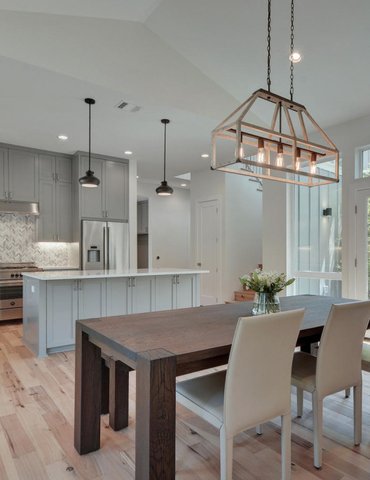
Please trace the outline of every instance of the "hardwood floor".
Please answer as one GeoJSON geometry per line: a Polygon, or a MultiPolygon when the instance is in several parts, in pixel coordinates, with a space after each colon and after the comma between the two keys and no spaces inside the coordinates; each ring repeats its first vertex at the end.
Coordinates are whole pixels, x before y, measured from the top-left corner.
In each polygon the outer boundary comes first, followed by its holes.
{"type": "MultiPolygon", "coordinates": [[[[73,446],[74,352],[57,354],[44,359],[36,359],[22,343],[21,325],[0,325],[0,480],[51,480],[81,479],[130,480],[134,478],[134,429],[135,407],[134,397],[135,375],[130,373],[130,426],[118,433],[109,428],[107,415],[102,417],[102,447],[100,451],[84,456],[79,456],[73,446]]],[[[315,470],[312,464],[312,419],[309,397],[305,397],[305,406],[303,419],[293,421],[292,454],[294,480],[335,480],[370,480],[370,374],[364,372],[364,389],[363,442],[360,447],[352,447],[352,399],[345,399],[342,393],[329,397],[324,404],[324,462],[322,471],[315,470]]],[[[219,456],[217,431],[183,408],[177,407],[177,443],[176,478],[180,480],[215,480],[219,478],[219,456]],[[193,431],[194,425],[200,434],[193,431]]],[[[248,431],[235,438],[234,457],[234,480],[280,480],[280,429],[278,423],[270,422],[264,426],[264,434],[258,437],[254,431],[248,431]]],[[[296,396],[292,395],[294,417],[296,396]]]]}

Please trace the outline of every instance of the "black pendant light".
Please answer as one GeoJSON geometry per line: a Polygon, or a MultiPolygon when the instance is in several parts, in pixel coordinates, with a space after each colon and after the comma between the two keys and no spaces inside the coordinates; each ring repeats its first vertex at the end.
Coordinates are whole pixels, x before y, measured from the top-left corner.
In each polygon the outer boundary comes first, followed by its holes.
{"type": "Polygon", "coordinates": [[[96,187],[100,184],[100,180],[94,176],[94,172],[91,169],[91,105],[95,105],[95,100],[91,98],[85,98],[85,102],[89,107],[89,155],[88,153],[89,163],[88,170],[86,171],[86,175],[80,178],[79,181],[82,187],[87,187],[92,188],[96,187]]]}
{"type": "Polygon", "coordinates": [[[173,194],[173,189],[167,184],[166,177],[166,149],[167,145],[166,128],[168,123],[169,125],[170,121],[170,120],[166,119],[162,119],[161,122],[164,126],[164,178],[160,186],[156,188],[156,193],[161,196],[168,196],[172,194],[173,194]]]}

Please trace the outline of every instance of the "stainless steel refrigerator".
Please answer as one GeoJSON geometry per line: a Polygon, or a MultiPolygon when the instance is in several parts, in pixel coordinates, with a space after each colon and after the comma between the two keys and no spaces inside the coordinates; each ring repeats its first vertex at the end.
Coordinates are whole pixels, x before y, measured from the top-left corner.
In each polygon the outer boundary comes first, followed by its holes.
{"type": "Polygon", "coordinates": [[[84,270],[125,270],[129,268],[129,239],[128,224],[121,222],[111,222],[82,220],[81,267],[84,270]]]}

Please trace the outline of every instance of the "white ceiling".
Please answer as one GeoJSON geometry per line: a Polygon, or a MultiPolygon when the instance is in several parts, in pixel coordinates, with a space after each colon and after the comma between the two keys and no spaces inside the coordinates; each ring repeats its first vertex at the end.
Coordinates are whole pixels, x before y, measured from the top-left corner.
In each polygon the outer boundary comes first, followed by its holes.
{"type": "MultiPolygon", "coordinates": [[[[162,126],[159,119],[166,117],[172,119],[168,131],[168,165],[169,177],[208,166],[209,160],[200,158],[201,153],[209,151],[211,129],[253,91],[265,84],[265,17],[265,1],[251,0],[67,0],[0,0],[0,141],[68,152],[87,148],[87,110],[82,98],[93,95],[97,102],[93,110],[93,149],[100,153],[122,156],[125,150],[133,150],[141,177],[160,179],[162,168],[162,126]],[[136,113],[119,111],[115,107],[123,99],[142,108],[136,113]],[[65,144],[56,140],[59,133],[66,133],[70,139],[65,144]]],[[[366,59],[370,44],[370,1],[358,0],[354,3],[346,0],[296,0],[296,44],[303,54],[303,62],[296,66],[295,99],[305,104],[319,123],[326,126],[370,114],[370,98],[367,91],[370,66],[366,59]]],[[[289,89],[289,0],[274,0],[273,5],[272,90],[287,96],[289,89]]]]}

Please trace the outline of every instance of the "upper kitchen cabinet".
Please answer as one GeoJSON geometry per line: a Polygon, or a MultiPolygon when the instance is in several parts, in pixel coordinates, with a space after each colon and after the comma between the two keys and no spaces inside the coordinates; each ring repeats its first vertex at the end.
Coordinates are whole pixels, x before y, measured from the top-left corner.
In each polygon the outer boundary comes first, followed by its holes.
{"type": "MultiPolygon", "coordinates": [[[[100,179],[100,185],[95,188],[85,188],[78,185],[78,189],[77,198],[79,198],[79,208],[80,218],[88,218],[112,220],[128,221],[128,204],[129,200],[128,191],[128,179],[129,177],[127,161],[96,155],[91,156],[91,169],[94,171],[94,175],[100,179]]],[[[87,154],[81,153],[77,153],[74,160],[74,164],[75,178],[83,176],[88,169],[88,158],[87,154]]]]}
{"type": "Polygon", "coordinates": [[[7,199],[7,186],[8,188],[7,179],[7,165],[8,153],[7,149],[0,148],[0,199],[7,199]]]}
{"type": "Polygon", "coordinates": [[[140,234],[148,234],[148,202],[146,199],[145,201],[141,201],[137,202],[137,233],[140,234]]]}
{"type": "Polygon", "coordinates": [[[0,169],[3,174],[3,179],[1,183],[0,189],[1,197],[8,200],[38,202],[38,153],[24,149],[8,148],[2,148],[0,151],[0,169]]]}
{"type": "Polygon", "coordinates": [[[72,238],[72,185],[71,181],[72,175],[71,157],[45,154],[39,154],[40,180],[39,202],[40,204],[40,215],[38,223],[38,241],[55,241],[70,242],[72,238]]]}

